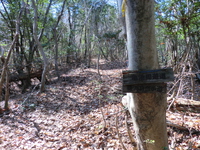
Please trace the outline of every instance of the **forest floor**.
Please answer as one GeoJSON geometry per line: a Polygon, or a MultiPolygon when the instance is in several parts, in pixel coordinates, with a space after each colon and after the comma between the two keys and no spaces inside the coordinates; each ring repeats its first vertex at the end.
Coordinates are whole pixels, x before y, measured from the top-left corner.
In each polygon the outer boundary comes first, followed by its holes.
{"type": "MultiPolygon", "coordinates": [[[[121,86],[122,71],[125,70],[124,64],[117,62],[112,62],[101,61],[100,70],[100,76],[95,66],[90,68],[84,68],[84,66],[77,68],[65,69],[61,69],[62,82],[53,82],[47,85],[44,93],[39,94],[37,87],[23,94],[15,87],[10,98],[9,104],[10,108],[10,112],[0,117],[0,149],[3,150],[83,150],[102,150],[123,150],[122,146],[119,140],[119,135],[127,150],[131,150],[132,144],[128,137],[125,119],[126,121],[126,112],[121,103],[121,99],[123,95],[120,90],[121,86]]],[[[172,106],[173,109],[167,110],[167,119],[172,125],[168,125],[168,131],[170,150],[200,150],[200,110],[195,108],[191,110],[189,107],[181,107],[181,109],[176,109],[175,101],[172,106]]],[[[179,96],[185,99],[191,94],[186,90],[185,94],[179,96]]],[[[200,89],[200,83],[195,82],[196,94],[200,89]]],[[[128,124],[133,132],[133,130],[130,116],[128,116],[128,124]]],[[[169,100],[168,105],[172,103],[172,100],[169,100]]],[[[51,73],[53,79],[55,72],[51,73]]],[[[197,95],[195,100],[199,100],[197,95]]],[[[183,83],[189,82],[188,80],[183,83]]]]}

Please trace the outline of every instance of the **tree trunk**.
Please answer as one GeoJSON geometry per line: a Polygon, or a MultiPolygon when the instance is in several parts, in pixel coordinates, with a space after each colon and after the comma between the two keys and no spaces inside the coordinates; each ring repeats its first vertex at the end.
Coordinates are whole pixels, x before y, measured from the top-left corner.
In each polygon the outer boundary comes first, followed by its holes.
{"type": "Polygon", "coordinates": [[[53,36],[55,44],[55,58],[54,56],[55,60],[55,68],[56,74],[58,78],[58,80],[60,80],[60,76],[58,66],[58,42],[57,31],[57,27],[60,21],[63,14],[64,9],[66,1],[67,0],[64,0],[62,7],[62,9],[60,15],[59,15],[56,23],[53,28],[53,36]]]}
{"type": "Polygon", "coordinates": [[[7,111],[9,111],[9,107],[8,103],[10,94],[9,87],[9,71],[7,67],[6,69],[6,86],[5,99],[4,109],[7,111]]]}
{"type": "Polygon", "coordinates": [[[41,82],[40,92],[44,92],[45,88],[46,75],[48,71],[48,63],[49,63],[47,58],[44,52],[41,44],[38,38],[37,34],[38,30],[37,21],[38,16],[37,7],[35,3],[35,0],[32,0],[32,4],[34,11],[34,18],[33,29],[34,39],[36,43],[37,47],[39,50],[43,58],[44,65],[43,69],[44,67],[42,75],[41,82]]]}
{"type": "MultiPolygon", "coordinates": [[[[128,56],[129,64],[128,69],[136,71],[141,70],[146,70],[157,69],[159,68],[156,48],[155,35],[155,29],[154,22],[155,24],[154,15],[154,0],[126,0],[126,11],[125,15],[126,19],[127,41],[128,56]]],[[[166,94],[157,92],[155,93],[127,93],[128,101],[127,99],[128,108],[132,118],[136,136],[138,150],[161,150],[168,149],[167,139],[166,124],[166,94]]]]}
{"type": "Polygon", "coordinates": [[[54,65],[55,63],[55,71],[58,78],[58,80],[60,80],[60,76],[58,66],[58,45],[57,32],[56,28],[53,29],[53,34],[55,45],[55,51],[54,49],[55,53],[55,57],[54,55],[55,61],[54,65]]]}
{"type": "MultiPolygon", "coordinates": [[[[18,39],[19,33],[17,29],[16,30],[16,34],[13,41],[11,46],[8,52],[7,57],[5,60],[5,63],[4,61],[2,72],[0,78],[0,101],[2,101],[2,91],[4,80],[6,76],[6,72],[8,71],[8,64],[11,56],[12,50],[13,50],[17,39],[18,39]]],[[[19,20],[17,20],[16,26],[20,26],[19,25],[19,20]]],[[[0,115],[2,112],[2,110],[0,106],[0,115]]],[[[15,27],[17,28],[19,27],[15,27]]]]}

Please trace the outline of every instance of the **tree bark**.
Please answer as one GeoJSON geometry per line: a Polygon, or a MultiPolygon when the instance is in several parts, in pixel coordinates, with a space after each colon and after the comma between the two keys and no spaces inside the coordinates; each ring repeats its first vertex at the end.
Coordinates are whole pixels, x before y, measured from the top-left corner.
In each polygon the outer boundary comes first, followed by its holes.
{"type": "Polygon", "coordinates": [[[37,20],[38,16],[37,7],[35,3],[35,0],[32,0],[32,4],[34,11],[34,16],[33,29],[34,39],[41,54],[43,58],[44,65],[43,69],[44,67],[42,75],[41,82],[40,92],[44,92],[45,91],[45,87],[46,75],[48,71],[48,63],[49,63],[47,58],[44,52],[41,44],[37,35],[38,31],[37,20]]]}
{"type": "MultiPolygon", "coordinates": [[[[127,37],[127,42],[128,56],[129,64],[128,69],[136,71],[141,70],[146,70],[157,69],[159,68],[156,48],[155,35],[154,4],[154,0],[126,0],[126,12],[125,10],[127,37]]],[[[127,93],[128,101],[127,99],[128,108],[132,118],[136,136],[138,150],[159,150],[168,149],[167,139],[166,124],[166,94],[156,92],[156,93],[127,93]]]]}
{"type": "Polygon", "coordinates": [[[5,102],[4,107],[5,111],[9,111],[9,104],[8,103],[10,94],[9,87],[9,71],[7,67],[6,70],[6,87],[5,98],[5,102]]]}

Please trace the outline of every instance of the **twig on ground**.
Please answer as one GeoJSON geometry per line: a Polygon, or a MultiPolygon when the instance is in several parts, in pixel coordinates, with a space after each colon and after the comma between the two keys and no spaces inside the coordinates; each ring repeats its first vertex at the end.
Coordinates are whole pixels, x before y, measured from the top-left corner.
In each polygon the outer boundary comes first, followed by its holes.
{"type": "Polygon", "coordinates": [[[123,149],[126,150],[127,150],[122,141],[121,137],[119,133],[118,124],[118,116],[116,114],[116,129],[119,140],[120,144],[121,144],[123,149]]]}
{"type": "Polygon", "coordinates": [[[102,116],[104,123],[104,127],[107,127],[107,122],[106,124],[105,116],[104,116],[102,108],[100,108],[101,114],[102,112],[102,116]]]}
{"type": "Polygon", "coordinates": [[[175,100],[175,98],[171,98],[174,99],[172,101],[168,107],[167,111],[168,110],[170,110],[170,109],[173,104],[175,100]]]}

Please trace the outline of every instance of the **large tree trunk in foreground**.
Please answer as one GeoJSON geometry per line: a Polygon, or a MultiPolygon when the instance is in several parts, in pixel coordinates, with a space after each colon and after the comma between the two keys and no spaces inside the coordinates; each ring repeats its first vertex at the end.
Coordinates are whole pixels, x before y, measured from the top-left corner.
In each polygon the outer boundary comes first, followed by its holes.
{"type": "MultiPolygon", "coordinates": [[[[154,0],[126,0],[126,21],[127,37],[127,41],[128,55],[129,65],[128,69],[136,71],[141,70],[150,70],[159,68],[157,55],[155,38],[154,13],[154,0]]],[[[168,149],[167,139],[166,124],[166,94],[157,92],[155,93],[127,93],[128,102],[128,108],[132,118],[136,135],[137,144],[138,150],[161,150],[168,149]]]]}

